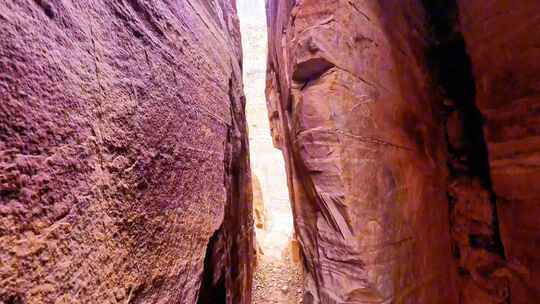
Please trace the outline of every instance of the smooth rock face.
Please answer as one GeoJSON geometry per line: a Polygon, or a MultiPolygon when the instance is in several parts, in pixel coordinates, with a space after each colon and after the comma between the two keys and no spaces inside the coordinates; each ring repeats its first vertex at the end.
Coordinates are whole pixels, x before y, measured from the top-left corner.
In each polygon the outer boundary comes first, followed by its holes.
{"type": "Polygon", "coordinates": [[[446,176],[447,172],[446,159],[445,126],[425,62],[428,34],[421,1],[360,1],[328,0],[280,1],[269,1],[268,12],[270,45],[267,96],[274,141],[282,150],[286,159],[296,227],[305,260],[306,292],[303,303],[458,303],[456,271],[451,254],[446,176]]]}
{"type": "Polygon", "coordinates": [[[505,1],[459,0],[460,23],[471,59],[475,77],[477,94],[476,103],[485,118],[484,132],[488,150],[493,188],[496,198],[500,233],[508,265],[513,277],[510,292],[510,300],[512,304],[531,303],[538,301],[540,293],[540,183],[540,93],[540,2],[535,0],[505,1]]]}
{"type": "Polygon", "coordinates": [[[222,303],[250,303],[253,244],[250,174],[242,88],[240,39],[233,1],[219,0],[139,1],[97,1],[24,0],[0,2],[0,303],[192,303],[209,301],[209,293],[222,303]]]}

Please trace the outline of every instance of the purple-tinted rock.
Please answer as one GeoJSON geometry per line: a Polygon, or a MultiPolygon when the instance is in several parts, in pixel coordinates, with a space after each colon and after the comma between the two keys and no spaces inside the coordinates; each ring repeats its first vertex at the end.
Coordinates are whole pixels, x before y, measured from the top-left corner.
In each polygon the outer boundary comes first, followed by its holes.
{"type": "Polygon", "coordinates": [[[202,1],[92,1],[26,0],[0,2],[0,302],[13,303],[193,303],[210,292],[228,299],[228,303],[250,303],[253,244],[250,177],[241,76],[241,51],[237,18],[233,2],[224,0],[202,1]]]}

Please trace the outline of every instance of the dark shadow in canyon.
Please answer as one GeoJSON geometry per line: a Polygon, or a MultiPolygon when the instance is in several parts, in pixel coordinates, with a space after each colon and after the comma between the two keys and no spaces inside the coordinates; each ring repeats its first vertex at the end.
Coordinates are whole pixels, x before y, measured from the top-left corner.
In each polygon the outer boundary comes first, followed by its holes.
{"type": "Polygon", "coordinates": [[[452,0],[443,1],[423,0],[431,41],[426,55],[429,68],[441,102],[441,112],[446,123],[445,132],[448,154],[449,185],[447,194],[449,203],[450,225],[452,241],[452,252],[458,266],[458,273],[461,281],[460,298],[469,298],[464,303],[473,299],[481,299],[483,293],[492,295],[505,303],[509,303],[508,297],[507,282],[494,279],[491,275],[504,265],[505,255],[499,227],[495,194],[492,186],[488,151],[483,130],[485,121],[475,103],[476,97],[476,85],[471,61],[463,35],[460,29],[457,2],[452,0]],[[476,291],[471,294],[468,290],[473,285],[478,285],[482,291],[476,291]],[[481,256],[481,262],[470,263],[471,256],[481,256]],[[479,281],[479,277],[493,285],[483,285],[479,281]],[[491,214],[482,216],[477,215],[487,210],[491,214]]]}
{"type": "Polygon", "coordinates": [[[197,304],[226,304],[226,290],[224,278],[219,274],[220,270],[216,268],[215,254],[216,244],[219,237],[218,233],[222,229],[218,229],[214,234],[209,241],[204,262],[204,268],[199,296],[197,304]]]}
{"type": "MultiPolygon", "coordinates": [[[[457,111],[459,115],[463,130],[462,145],[459,149],[455,147],[450,142],[447,129],[447,140],[450,157],[456,159],[459,165],[455,166],[450,161],[448,165],[451,176],[459,176],[464,175],[479,178],[482,185],[490,192],[490,201],[494,206],[495,198],[491,183],[488,151],[483,131],[484,118],[475,104],[476,94],[476,87],[470,58],[467,52],[464,38],[459,30],[457,5],[455,1],[443,1],[423,0],[432,37],[432,44],[427,53],[427,61],[430,67],[434,81],[439,86],[442,99],[443,113],[448,116],[457,111]]],[[[496,208],[493,208],[493,227],[497,230],[492,241],[488,243],[473,240],[473,243],[484,243],[490,251],[504,256],[504,250],[498,230],[496,208]]]]}

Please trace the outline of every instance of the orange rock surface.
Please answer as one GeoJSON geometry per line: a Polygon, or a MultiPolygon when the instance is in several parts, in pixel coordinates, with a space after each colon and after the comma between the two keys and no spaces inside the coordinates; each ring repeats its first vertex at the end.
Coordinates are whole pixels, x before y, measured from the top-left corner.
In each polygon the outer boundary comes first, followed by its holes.
{"type": "Polygon", "coordinates": [[[448,204],[446,196],[446,151],[442,118],[439,114],[424,56],[428,33],[425,29],[422,6],[417,1],[327,1],[270,1],[268,10],[270,44],[267,95],[270,109],[275,109],[271,117],[275,140],[282,149],[287,162],[290,190],[292,194],[296,228],[305,258],[306,274],[305,303],[457,303],[457,290],[450,246],[448,204]]]}
{"type": "Polygon", "coordinates": [[[267,81],[267,99],[274,144],[282,150],[286,160],[296,228],[303,254],[306,275],[304,303],[534,303],[539,295],[538,244],[539,210],[536,178],[540,145],[538,124],[540,50],[537,46],[540,38],[540,3],[536,1],[450,1],[270,0],[268,4],[269,50],[267,81]]]}

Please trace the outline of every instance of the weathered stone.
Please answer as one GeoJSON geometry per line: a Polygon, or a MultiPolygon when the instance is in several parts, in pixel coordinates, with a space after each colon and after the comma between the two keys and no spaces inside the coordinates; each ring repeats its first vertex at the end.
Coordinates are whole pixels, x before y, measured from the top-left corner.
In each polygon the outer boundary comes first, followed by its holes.
{"type": "Polygon", "coordinates": [[[266,94],[275,145],[281,148],[286,158],[298,234],[306,264],[306,303],[360,303],[392,300],[416,303],[458,303],[502,303],[529,303],[540,296],[538,260],[539,222],[538,187],[540,148],[539,108],[540,104],[540,52],[537,45],[540,40],[540,3],[536,1],[361,1],[329,0],[279,1],[269,1],[269,65],[266,94]],[[450,241],[455,265],[446,250],[450,241]],[[447,192],[448,200],[440,196],[439,191],[447,192]]]}
{"type": "Polygon", "coordinates": [[[265,219],[264,200],[260,182],[258,178],[255,174],[252,174],[253,198],[253,209],[254,213],[253,214],[255,227],[260,229],[264,229],[265,225],[265,219]]]}
{"type": "Polygon", "coordinates": [[[457,303],[456,269],[451,261],[448,206],[446,195],[446,151],[444,125],[424,57],[429,38],[420,1],[354,1],[336,0],[314,1],[273,1],[268,3],[270,48],[267,95],[274,132],[281,132],[274,136],[286,159],[297,230],[306,264],[306,288],[305,303],[457,303]]]}
{"type": "Polygon", "coordinates": [[[486,304],[507,303],[509,295],[509,277],[501,274],[507,270],[505,261],[500,253],[495,217],[494,206],[491,201],[490,194],[477,178],[465,177],[452,178],[448,193],[450,200],[451,220],[450,224],[453,250],[458,261],[460,292],[461,303],[466,304],[482,303],[486,304]]]}
{"type": "Polygon", "coordinates": [[[472,62],[476,84],[477,97],[476,102],[485,118],[485,139],[487,143],[493,188],[496,196],[499,227],[507,261],[513,276],[510,294],[511,304],[531,303],[540,298],[540,260],[539,256],[540,244],[540,187],[538,181],[540,177],[540,50],[540,2],[535,0],[503,1],[459,0],[460,23],[472,62]]]}
{"type": "Polygon", "coordinates": [[[253,244],[250,174],[242,88],[240,36],[233,2],[228,0],[172,1],[92,1],[0,1],[0,303],[195,303],[199,294],[203,297],[212,291],[228,303],[250,303],[253,244]],[[198,292],[204,275],[204,289],[198,292]]]}
{"type": "Polygon", "coordinates": [[[291,239],[290,244],[290,249],[291,261],[296,264],[300,264],[301,260],[301,254],[300,245],[297,239],[296,240],[296,236],[295,236],[291,239]]]}

